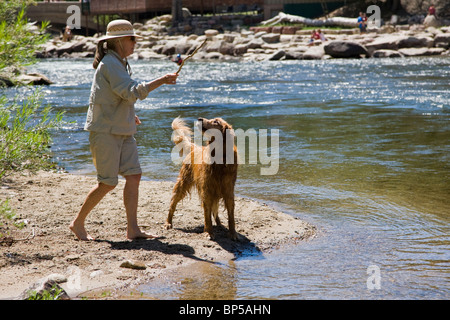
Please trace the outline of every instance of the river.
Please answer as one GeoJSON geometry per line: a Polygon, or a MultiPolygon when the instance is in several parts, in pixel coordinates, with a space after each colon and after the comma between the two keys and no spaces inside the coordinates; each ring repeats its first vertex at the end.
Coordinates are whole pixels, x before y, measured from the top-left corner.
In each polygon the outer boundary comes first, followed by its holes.
{"type": "MultiPolygon", "coordinates": [[[[157,279],[138,288],[145,296],[162,299],[201,299],[210,298],[243,299],[450,299],[450,58],[399,58],[395,59],[340,59],[320,61],[248,62],[190,62],[183,68],[176,86],[164,86],[151,93],[147,99],[136,104],[137,112],[142,122],[137,135],[141,162],[145,179],[175,181],[179,167],[169,160],[172,149],[170,124],[173,118],[181,116],[191,124],[199,117],[223,117],[237,129],[279,129],[279,169],[274,175],[261,175],[261,164],[242,164],[240,168],[236,189],[237,194],[261,200],[315,225],[318,230],[317,236],[309,241],[281,248],[265,254],[244,256],[233,261],[214,265],[204,264],[157,279]]],[[[62,60],[43,60],[30,68],[47,76],[56,83],[43,89],[46,101],[57,110],[65,110],[66,125],[54,134],[53,152],[59,164],[74,174],[95,174],[89,152],[87,132],[82,131],[93,73],[90,60],[62,60]]],[[[169,61],[132,61],[133,77],[138,80],[150,79],[178,69],[169,61]]],[[[31,89],[8,89],[11,96],[31,89]]]]}

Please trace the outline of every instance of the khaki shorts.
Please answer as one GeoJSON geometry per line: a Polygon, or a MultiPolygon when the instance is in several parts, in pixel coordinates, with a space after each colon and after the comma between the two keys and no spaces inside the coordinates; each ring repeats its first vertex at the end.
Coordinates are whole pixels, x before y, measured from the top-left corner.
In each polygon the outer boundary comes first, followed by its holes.
{"type": "Polygon", "coordinates": [[[133,136],[116,135],[107,133],[93,132],[91,130],[89,138],[90,144],[90,149],[93,157],[93,161],[97,171],[97,178],[98,182],[113,186],[118,185],[118,176],[119,174],[123,176],[140,174],[142,173],[139,161],[136,141],[133,136]]]}

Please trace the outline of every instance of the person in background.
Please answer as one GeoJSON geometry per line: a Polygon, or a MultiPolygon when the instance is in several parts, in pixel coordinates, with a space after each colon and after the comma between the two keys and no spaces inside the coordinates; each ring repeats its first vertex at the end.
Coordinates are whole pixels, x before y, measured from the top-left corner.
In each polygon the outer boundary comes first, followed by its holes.
{"type": "Polygon", "coordinates": [[[428,10],[428,15],[431,15],[436,17],[436,10],[434,6],[435,5],[431,5],[428,10]]]}
{"type": "Polygon", "coordinates": [[[367,18],[365,13],[361,12],[360,12],[357,20],[359,29],[361,34],[366,32],[367,26],[367,18]]]}
{"type": "Polygon", "coordinates": [[[70,27],[68,26],[66,26],[63,33],[63,41],[66,42],[71,41],[72,39],[72,32],[70,27]]]}

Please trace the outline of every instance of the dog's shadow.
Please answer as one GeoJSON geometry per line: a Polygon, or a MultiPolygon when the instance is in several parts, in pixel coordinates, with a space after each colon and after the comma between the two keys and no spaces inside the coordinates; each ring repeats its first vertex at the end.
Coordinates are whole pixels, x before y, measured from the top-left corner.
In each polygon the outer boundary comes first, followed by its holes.
{"type": "MultiPolygon", "coordinates": [[[[257,245],[244,235],[238,233],[238,240],[232,240],[229,236],[228,229],[222,226],[213,226],[214,239],[208,240],[216,243],[224,250],[228,251],[234,255],[234,260],[242,257],[253,256],[257,256],[262,254],[261,249],[257,245]]],[[[188,233],[204,234],[204,227],[202,225],[192,228],[174,228],[176,229],[188,233]]],[[[205,238],[206,240],[206,233],[205,238]]]]}
{"type": "Polygon", "coordinates": [[[207,261],[196,256],[194,248],[188,245],[184,244],[174,244],[166,243],[159,240],[165,239],[165,237],[159,237],[154,239],[140,239],[119,241],[105,240],[94,240],[100,242],[105,242],[110,244],[112,250],[135,250],[158,251],[167,255],[176,254],[180,254],[186,257],[199,261],[207,261]]]}
{"type": "MultiPolygon", "coordinates": [[[[157,251],[167,255],[180,254],[188,258],[199,261],[212,262],[209,260],[203,259],[195,255],[195,249],[191,246],[186,244],[172,243],[168,243],[161,241],[166,237],[160,237],[153,239],[142,239],[117,241],[109,240],[96,239],[95,242],[105,242],[109,244],[112,250],[134,250],[157,251]]],[[[262,254],[261,250],[257,245],[244,235],[238,233],[238,240],[231,240],[228,234],[228,229],[222,226],[213,226],[214,240],[206,240],[206,234],[204,240],[214,242],[219,245],[222,249],[232,253],[234,256],[233,260],[243,257],[252,256],[257,256],[262,254]]],[[[175,228],[180,231],[187,233],[194,233],[203,235],[204,226],[198,226],[193,228],[175,228]]]]}

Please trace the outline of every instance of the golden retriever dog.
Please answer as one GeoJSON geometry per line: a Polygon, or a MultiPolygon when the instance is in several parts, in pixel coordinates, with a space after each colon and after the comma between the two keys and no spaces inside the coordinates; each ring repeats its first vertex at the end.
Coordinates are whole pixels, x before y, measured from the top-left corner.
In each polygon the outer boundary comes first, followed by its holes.
{"type": "Polygon", "coordinates": [[[234,132],[231,125],[221,118],[208,119],[200,118],[197,126],[201,127],[201,135],[207,137],[210,132],[216,133],[209,140],[206,146],[199,145],[191,141],[192,131],[188,128],[183,120],[178,117],[171,123],[174,134],[172,138],[177,147],[183,148],[180,152],[180,156],[185,156],[177,181],[174,187],[166,225],[167,229],[172,228],[173,215],[177,205],[190,191],[192,187],[196,187],[204,213],[204,231],[210,238],[214,240],[212,221],[213,215],[217,225],[222,226],[218,215],[219,201],[222,199],[228,214],[228,226],[230,238],[234,240],[239,239],[235,229],[234,209],[235,209],[234,189],[237,176],[237,149],[234,143],[234,132]],[[215,139],[222,139],[219,144],[215,139]]]}

